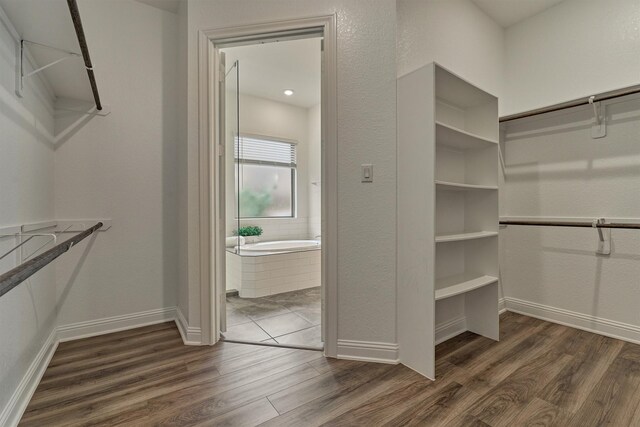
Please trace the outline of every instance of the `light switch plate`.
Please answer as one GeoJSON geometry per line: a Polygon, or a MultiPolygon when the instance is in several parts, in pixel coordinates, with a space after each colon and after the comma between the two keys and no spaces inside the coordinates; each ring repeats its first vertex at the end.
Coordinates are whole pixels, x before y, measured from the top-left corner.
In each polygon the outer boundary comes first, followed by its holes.
{"type": "Polygon", "coordinates": [[[373,165],[371,164],[362,164],[361,167],[361,180],[363,183],[366,182],[373,182],[373,165]]]}

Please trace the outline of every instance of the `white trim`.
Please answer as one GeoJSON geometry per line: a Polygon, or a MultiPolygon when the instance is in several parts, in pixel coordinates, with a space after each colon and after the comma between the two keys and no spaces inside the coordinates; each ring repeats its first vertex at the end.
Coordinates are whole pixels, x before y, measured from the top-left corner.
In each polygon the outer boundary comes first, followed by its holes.
{"type": "Polygon", "coordinates": [[[209,236],[199,237],[200,261],[199,276],[201,309],[202,341],[205,345],[215,343],[219,338],[219,320],[215,314],[218,310],[220,277],[213,277],[212,264],[222,262],[227,250],[217,247],[225,241],[210,231],[222,229],[215,214],[220,215],[218,185],[211,185],[213,177],[217,175],[219,156],[215,156],[218,133],[216,126],[217,117],[219,69],[215,46],[216,40],[226,43],[235,38],[290,32],[315,28],[322,29],[324,38],[324,59],[322,117],[323,160],[322,165],[322,199],[323,271],[325,311],[323,324],[325,335],[325,356],[337,357],[338,316],[337,303],[337,265],[338,261],[337,226],[338,199],[337,168],[338,139],[337,134],[337,19],[335,15],[323,16],[199,31],[198,42],[198,84],[199,150],[198,154],[199,176],[199,187],[198,236],[209,236]]]}
{"type": "MultiPolygon", "coordinates": [[[[22,229],[20,225],[14,225],[12,226],[4,226],[0,227],[0,234],[4,234],[9,235],[14,234],[18,234],[22,232],[22,229]]],[[[2,236],[1,238],[8,237],[12,237],[10,236],[2,236]]]]}
{"type": "Polygon", "coordinates": [[[466,316],[461,316],[435,326],[435,346],[454,337],[466,331],[467,329],[466,320],[466,316]]]}
{"type": "Polygon", "coordinates": [[[499,314],[502,314],[506,312],[507,310],[506,305],[506,301],[505,297],[501,297],[503,298],[499,298],[498,305],[499,314]]]}
{"type": "Polygon", "coordinates": [[[506,309],[513,312],[529,316],[602,335],[633,343],[640,344],[640,326],[633,325],[593,316],[545,305],[522,300],[517,298],[505,297],[506,309]]]}
{"type": "Polygon", "coordinates": [[[41,379],[53,356],[58,345],[57,336],[57,329],[53,328],[50,334],[19,383],[4,409],[0,414],[0,426],[17,426],[41,379]]]}
{"type": "Polygon", "coordinates": [[[176,307],[176,317],[175,322],[178,329],[185,345],[202,345],[202,335],[201,328],[197,327],[190,327],[185,317],[179,307],[176,307]]]}
{"type": "Polygon", "coordinates": [[[45,221],[33,223],[25,224],[24,223],[21,227],[22,232],[25,233],[37,231],[49,228],[52,228],[57,226],[57,222],[54,220],[50,221],[45,221]]]}
{"type": "Polygon", "coordinates": [[[399,345],[396,343],[390,343],[359,341],[342,340],[338,340],[337,345],[338,354],[337,359],[355,360],[369,362],[393,364],[399,364],[399,345]]]}
{"type": "Polygon", "coordinates": [[[214,49],[204,32],[199,31],[198,38],[198,154],[198,173],[199,203],[197,229],[198,242],[199,270],[198,274],[200,311],[200,322],[204,344],[212,344],[216,342],[218,337],[214,313],[216,309],[211,307],[219,302],[215,284],[218,280],[213,274],[217,270],[214,265],[216,259],[221,256],[218,252],[218,247],[215,243],[218,236],[215,232],[218,222],[216,213],[218,192],[213,178],[218,172],[217,164],[220,156],[214,155],[223,153],[215,148],[215,127],[211,120],[214,109],[212,100],[216,99],[217,93],[217,83],[216,66],[212,71],[210,66],[214,57],[214,49]]]}
{"type": "MultiPolygon", "coordinates": [[[[455,318],[437,325],[435,329],[435,344],[437,345],[454,337],[466,331],[467,331],[466,318],[464,315],[459,317],[455,318]]],[[[498,304],[499,314],[501,314],[507,311],[505,298],[499,298],[498,304]]]]}
{"type": "Polygon", "coordinates": [[[65,230],[65,232],[81,232],[94,225],[98,222],[102,222],[103,226],[97,231],[105,231],[109,230],[112,226],[112,220],[103,218],[96,218],[92,219],[68,219],[56,220],[58,229],[59,231],[65,230]]]}
{"type": "Polygon", "coordinates": [[[54,354],[60,342],[64,342],[122,331],[170,321],[175,321],[177,327],[181,334],[185,345],[200,345],[200,329],[187,326],[185,318],[177,307],[167,307],[147,311],[59,326],[53,329],[16,388],[7,405],[0,414],[0,426],[17,426],[27,406],[54,354]],[[188,331],[185,338],[184,330],[188,331]]]}
{"type": "Polygon", "coordinates": [[[168,307],[141,312],[93,320],[58,326],[58,341],[63,342],[100,335],[171,321],[176,319],[176,307],[168,307]]]}

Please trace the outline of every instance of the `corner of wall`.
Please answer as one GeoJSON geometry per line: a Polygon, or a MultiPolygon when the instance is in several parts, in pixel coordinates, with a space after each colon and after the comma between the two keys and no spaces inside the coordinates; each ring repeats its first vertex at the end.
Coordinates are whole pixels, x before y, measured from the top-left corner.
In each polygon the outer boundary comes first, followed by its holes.
{"type": "Polygon", "coordinates": [[[181,309],[178,307],[176,310],[176,315],[175,322],[178,329],[185,345],[202,345],[202,335],[201,328],[197,327],[190,327],[181,309]]]}
{"type": "Polygon", "coordinates": [[[57,334],[57,329],[54,327],[22,378],[20,382],[16,387],[8,403],[0,414],[0,426],[17,426],[33,395],[53,356],[58,345],[57,334]]]}

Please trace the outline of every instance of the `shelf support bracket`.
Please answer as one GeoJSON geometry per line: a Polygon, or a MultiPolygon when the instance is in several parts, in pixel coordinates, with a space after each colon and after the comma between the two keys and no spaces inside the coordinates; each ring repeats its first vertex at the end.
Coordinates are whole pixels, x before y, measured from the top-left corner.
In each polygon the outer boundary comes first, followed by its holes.
{"type": "Polygon", "coordinates": [[[17,95],[22,98],[24,89],[24,80],[52,66],[71,58],[82,58],[82,55],[78,53],[65,50],[39,43],[23,39],[20,42],[19,69],[19,78],[18,87],[16,91],[17,95]],[[30,44],[39,46],[54,50],[66,54],[63,57],[31,71],[27,73],[25,65],[25,44],[30,44]]]}
{"type": "Polygon", "coordinates": [[[593,227],[597,230],[599,238],[598,245],[596,252],[597,254],[606,255],[611,255],[611,229],[606,229],[597,227],[598,224],[603,224],[606,222],[604,218],[600,218],[593,221],[593,227]]]}
{"type": "Polygon", "coordinates": [[[595,96],[589,96],[589,103],[593,108],[595,123],[592,127],[592,138],[597,139],[602,138],[606,136],[606,107],[600,102],[595,102],[595,96]]]}

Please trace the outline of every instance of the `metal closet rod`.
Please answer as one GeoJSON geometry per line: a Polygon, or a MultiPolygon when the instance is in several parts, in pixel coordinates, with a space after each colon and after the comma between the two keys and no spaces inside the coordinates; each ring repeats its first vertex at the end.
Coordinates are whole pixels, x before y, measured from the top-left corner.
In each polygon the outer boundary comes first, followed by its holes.
{"type": "Polygon", "coordinates": [[[522,220],[504,220],[499,222],[500,225],[509,225],[532,226],[545,226],[568,227],[603,228],[614,229],[640,229],[640,224],[636,223],[597,223],[585,222],[563,221],[544,221],[522,220]]]}
{"type": "MultiPolygon", "coordinates": [[[[502,123],[552,112],[590,104],[590,97],[585,97],[541,108],[506,116],[500,118],[498,122],[502,123]]],[[[595,95],[591,102],[598,102],[625,96],[640,93],[640,84],[595,95]]]]}
{"type": "Polygon", "coordinates": [[[97,231],[103,226],[103,222],[99,222],[88,229],[57,245],[43,253],[1,275],[0,276],[0,297],[14,288],[19,284],[53,261],[72,247],[90,235],[97,231]]]}
{"type": "Polygon", "coordinates": [[[88,47],[86,40],[80,15],[76,0],[67,0],[68,5],[75,30],[81,50],[91,87],[97,110],[102,110],[102,106],[93,69],[88,47]]]}

